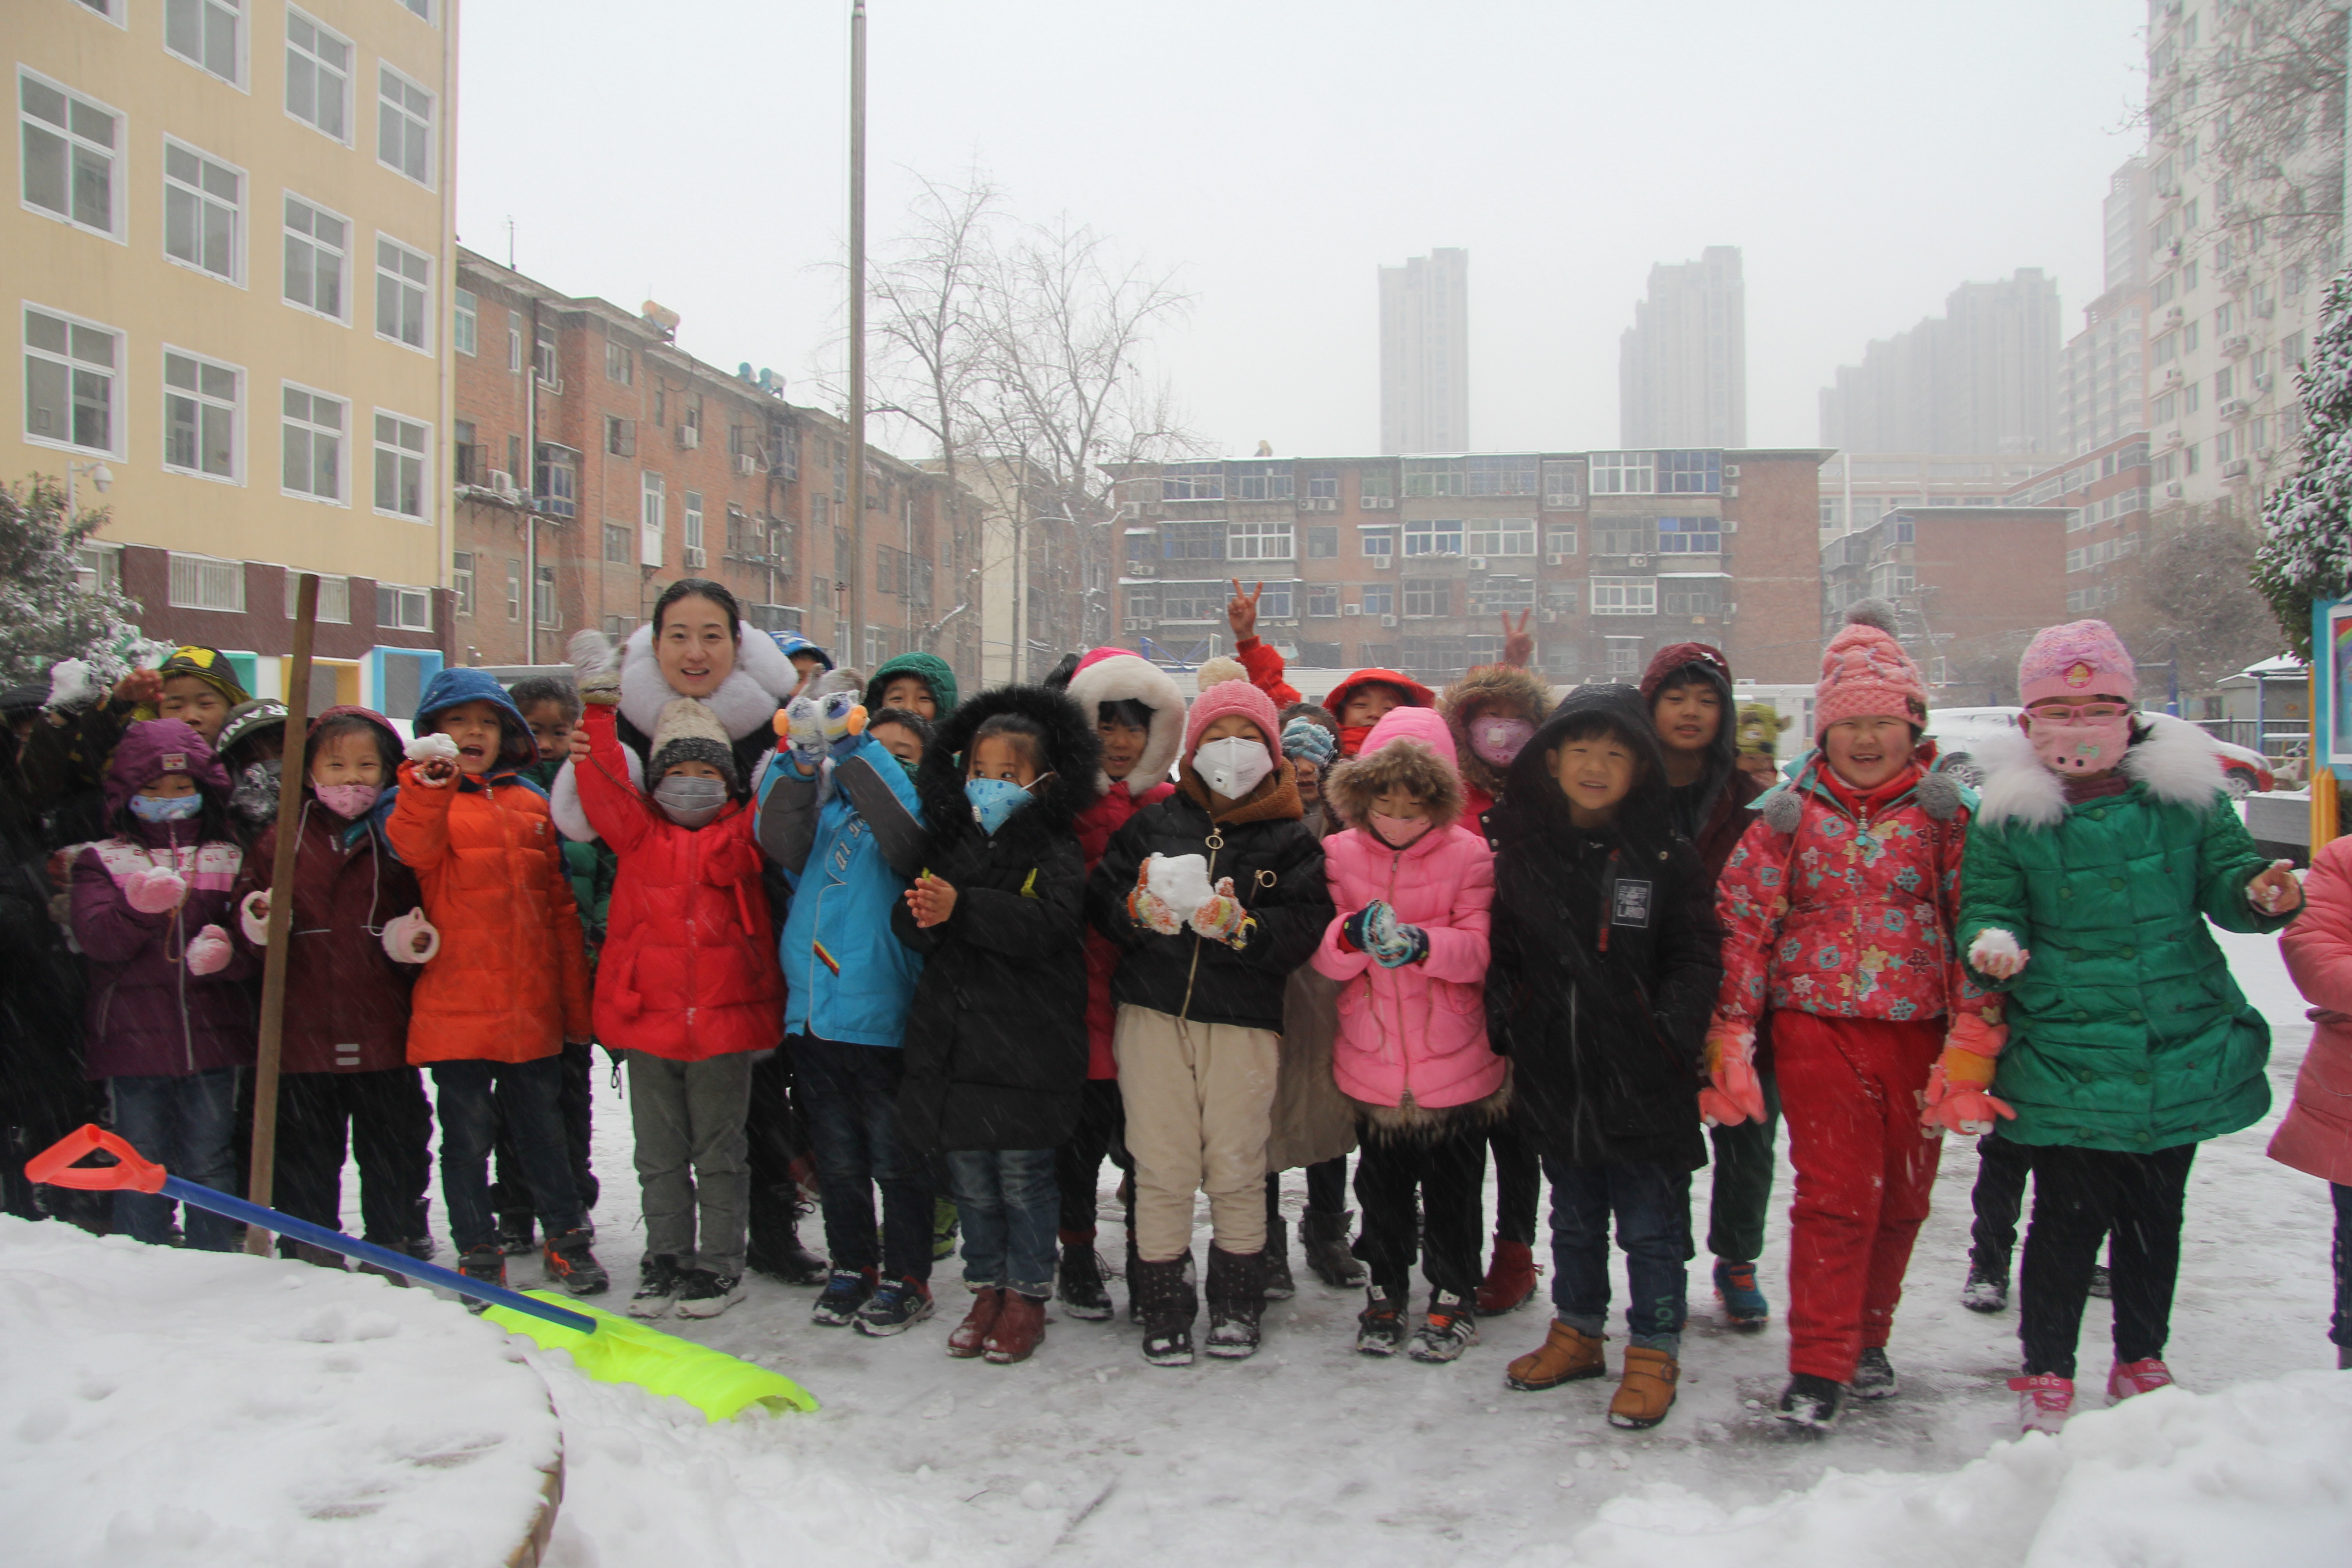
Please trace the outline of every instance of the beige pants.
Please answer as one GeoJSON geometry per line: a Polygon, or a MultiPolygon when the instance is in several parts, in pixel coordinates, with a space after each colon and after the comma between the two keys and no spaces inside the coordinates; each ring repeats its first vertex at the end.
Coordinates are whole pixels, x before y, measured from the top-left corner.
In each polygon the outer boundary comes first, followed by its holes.
{"type": "Polygon", "coordinates": [[[1143,1261],[1170,1262],[1190,1252],[1195,1192],[1207,1192],[1214,1243],[1231,1254],[1262,1252],[1266,1239],[1265,1193],[1265,1153],[1280,1053],[1280,1037],[1276,1031],[1191,1022],[1138,1005],[1121,1005],[1118,1012],[1113,1045],[1126,1118],[1125,1141],[1134,1161],[1137,1247],[1143,1261]]]}

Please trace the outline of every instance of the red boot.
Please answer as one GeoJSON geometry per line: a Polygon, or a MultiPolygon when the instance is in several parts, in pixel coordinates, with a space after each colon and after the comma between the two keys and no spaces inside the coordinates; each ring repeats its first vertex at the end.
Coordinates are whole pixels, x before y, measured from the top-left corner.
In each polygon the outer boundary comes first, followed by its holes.
{"type": "Polygon", "coordinates": [[[1002,1364],[1027,1360],[1045,1335],[1045,1300],[1028,1296],[1011,1289],[998,1291],[1002,1305],[984,1343],[984,1356],[989,1363],[1002,1364]]]}
{"type": "Polygon", "coordinates": [[[982,1357],[988,1338],[996,1326],[1004,1300],[1010,1293],[993,1286],[975,1289],[973,1303],[966,1317],[950,1335],[945,1348],[949,1356],[961,1359],[982,1357]]]}
{"type": "Polygon", "coordinates": [[[1508,1312],[1526,1303],[1535,1293],[1539,1271],[1534,1261],[1530,1245],[1496,1237],[1491,1266],[1475,1293],[1476,1310],[1481,1317],[1490,1317],[1508,1312]]]}

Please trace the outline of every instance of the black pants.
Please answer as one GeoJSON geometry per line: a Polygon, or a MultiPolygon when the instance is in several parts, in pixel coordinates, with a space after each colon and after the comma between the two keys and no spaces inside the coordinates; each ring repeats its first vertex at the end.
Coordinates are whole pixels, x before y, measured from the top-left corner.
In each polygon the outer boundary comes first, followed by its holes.
{"type": "Polygon", "coordinates": [[[1977,1146],[1980,1164],[1972,1190],[1973,1213],[1971,1262],[1977,1270],[2005,1282],[2011,1278],[2011,1265],[2028,1179],[2032,1167],[2032,1149],[1992,1134],[1979,1138],[1977,1146]]]}
{"type": "Polygon", "coordinates": [[[1382,1139],[1365,1127],[1358,1152],[1355,1190],[1362,1218],[1353,1254],[1367,1265],[1375,1289],[1399,1299],[1410,1292],[1411,1270],[1418,1250],[1432,1289],[1468,1298],[1478,1285],[1484,1232],[1482,1194],[1486,1130],[1455,1128],[1436,1138],[1382,1139]],[[1415,1193],[1420,1195],[1420,1242],[1416,1247],[1415,1193]]]}
{"type": "Polygon", "coordinates": [[[1347,1210],[1348,1172],[1347,1156],[1343,1155],[1305,1167],[1307,1211],[1335,1215],[1347,1210]]]}
{"type": "Polygon", "coordinates": [[[432,1115],[419,1068],[404,1067],[379,1071],[290,1073],[280,1079],[273,1192],[275,1206],[299,1218],[341,1229],[340,1181],[348,1144],[360,1167],[362,1237],[392,1247],[426,1237],[431,1162],[432,1115]]]}
{"type": "Polygon", "coordinates": [[[1532,1247],[1536,1237],[1541,1187],[1540,1156],[1515,1122],[1504,1119],[1487,1129],[1482,1150],[1482,1179],[1485,1150],[1491,1150],[1495,1167],[1497,1199],[1496,1237],[1532,1247]]]}
{"type": "Polygon", "coordinates": [[[749,1179],[748,1258],[766,1263],[780,1262],[796,1238],[801,1196],[793,1167],[809,1151],[809,1140],[799,1102],[789,1053],[781,1048],[753,1068],[746,1125],[749,1179]]]}
{"type": "MultiPolygon", "coordinates": [[[[594,1046],[567,1043],[562,1048],[558,1099],[566,1154],[579,1206],[583,1215],[591,1215],[602,1190],[591,1159],[594,1046]]],[[[538,1208],[510,1132],[502,1121],[496,1138],[495,1180],[491,1189],[493,1207],[499,1215],[529,1216],[538,1208]]]]}
{"type": "Polygon", "coordinates": [[[1108,1157],[1123,1172],[1131,1166],[1124,1143],[1124,1104],[1117,1079],[1087,1079],[1083,1089],[1079,1121],[1068,1139],[1055,1152],[1055,1170],[1059,1197],[1059,1228],[1066,1238],[1088,1238],[1095,1234],[1099,1204],[1098,1184],[1101,1163],[1108,1157]]]}
{"type": "Polygon", "coordinates": [[[2112,1230],[2111,1264],[2115,1360],[2124,1363],[2162,1357],[2178,1271],[2185,1187],[2197,1147],[2193,1143],[2141,1154],[2051,1144],[2033,1149],[2034,1205],[2022,1258],[2020,1326],[2025,1373],[2073,1377],[2082,1316],[2101,1238],[2112,1230]]]}
{"type": "Polygon", "coordinates": [[[2352,1185],[2331,1184],[2336,1220],[2332,1250],[2335,1292],[2330,1341],[2341,1347],[2352,1347],[2352,1185]]]}

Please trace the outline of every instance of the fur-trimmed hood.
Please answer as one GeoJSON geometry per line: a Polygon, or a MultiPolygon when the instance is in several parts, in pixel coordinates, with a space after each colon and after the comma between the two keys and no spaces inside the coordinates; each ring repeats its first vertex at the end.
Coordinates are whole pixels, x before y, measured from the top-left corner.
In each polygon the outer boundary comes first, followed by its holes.
{"type": "MultiPolygon", "coordinates": [[[[1167,673],[1144,658],[1119,648],[1098,648],[1085,656],[1066,683],[1066,692],[1090,730],[1095,726],[1099,703],[1134,700],[1150,710],[1152,715],[1145,747],[1127,780],[1131,793],[1139,795],[1167,780],[1182,750],[1186,703],[1181,689],[1167,673]]],[[[1100,793],[1108,793],[1113,781],[1098,773],[1100,793]]]]}
{"type": "Polygon", "coordinates": [[[1496,664],[1473,669],[1445,689],[1437,704],[1452,733],[1457,753],[1457,766],[1463,779],[1491,796],[1499,797],[1503,790],[1503,773],[1479,756],[1471,743],[1468,724],[1481,715],[1522,716],[1532,725],[1541,725],[1552,704],[1550,687],[1537,672],[1517,666],[1496,664]]]}
{"type": "Polygon", "coordinates": [[[1045,731],[1048,777],[1041,780],[1033,802],[1008,820],[1003,832],[1026,831],[1057,837],[1071,835],[1076,816],[1102,795],[1098,740],[1093,721],[1070,697],[1040,685],[1007,685],[985,689],[963,700],[940,721],[916,775],[916,787],[937,845],[951,845],[980,831],[964,791],[964,754],[980,727],[992,717],[1010,713],[1035,721],[1045,731]]]}
{"type": "MultiPolygon", "coordinates": [[[[1985,781],[1979,789],[1976,821],[1981,826],[2001,826],[2013,822],[2033,828],[2052,827],[2063,821],[2068,810],[2063,781],[2042,763],[2021,730],[1996,734],[1972,745],[1971,753],[1985,770],[1985,781]]],[[[2204,811],[2225,787],[2220,758],[2193,724],[2154,723],[2144,718],[2137,721],[2135,737],[2119,765],[2124,773],[2157,801],[2204,811]]]]}
{"type": "Polygon", "coordinates": [[[1465,798],[1457,768],[1454,737],[1445,718],[1430,709],[1402,708],[1391,710],[1373,728],[1359,755],[1335,763],[1322,783],[1323,795],[1348,826],[1361,828],[1380,794],[1400,784],[1426,803],[1434,827],[1418,842],[1431,843],[1463,816],[1465,798]]]}

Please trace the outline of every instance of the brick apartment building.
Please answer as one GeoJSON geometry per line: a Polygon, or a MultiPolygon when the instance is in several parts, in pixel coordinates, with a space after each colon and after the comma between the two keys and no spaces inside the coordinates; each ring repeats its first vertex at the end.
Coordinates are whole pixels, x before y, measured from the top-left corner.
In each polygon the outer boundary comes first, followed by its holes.
{"type": "Polygon", "coordinates": [[[1265,584],[1260,633],[1299,666],[1327,669],[1384,665],[1439,683],[1499,654],[1502,614],[1533,610],[1538,667],[1557,682],[1635,678],[1659,645],[1695,637],[1722,645],[1743,679],[1810,681],[1819,672],[1818,450],[1693,450],[1255,459],[1155,465],[1120,470],[1123,510],[1118,628],[1125,646],[1189,660],[1223,647],[1229,578],[1265,584]]]}
{"type": "Polygon", "coordinates": [[[2064,542],[2065,610],[2070,616],[2103,616],[2125,595],[2134,570],[2145,558],[2152,508],[2150,441],[2146,431],[2126,434],[2041,475],[2006,498],[2010,506],[2057,507],[2068,510],[2064,542]]]}
{"type": "Polygon", "coordinates": [[[863,635],[853,626],[850,588],[857,567],[848,520],[846,432],[835,417],[786,402],[770,372],[724,372],[676,346],[677,318],[652,304],[635,313],[596,298],[571,298],[461,247],[456,295],[452,661],[486,666],[559,662],[571,632],[587,626],[623,637],[644,619],[663,590],[684,575],[708,576],[727,584],[762,629],[802,631],[845,663],[872,664],[912,648],[938,652],[966,677],[978,674],[980,533],[976,507],[947,505],[940,476],[868,447],[865,500],[866,580],[863,635]]]}
{"type": "Polygon", "coordinates": [[[2064,619],[2068,512],[2054,506],[1923,508],[1889,513],[1868,527],[1827,542],[1820,549],[1820,636],[1832,634],[1855,602],[1874,596],[1897,607],[1900,637],[1927,678],[1932,700],[1939,707],[2015,703],[2015,664],[2034,630],[2064,619]]]}

